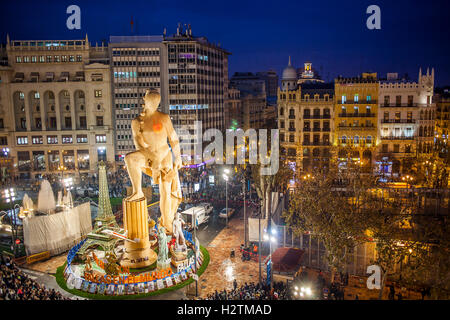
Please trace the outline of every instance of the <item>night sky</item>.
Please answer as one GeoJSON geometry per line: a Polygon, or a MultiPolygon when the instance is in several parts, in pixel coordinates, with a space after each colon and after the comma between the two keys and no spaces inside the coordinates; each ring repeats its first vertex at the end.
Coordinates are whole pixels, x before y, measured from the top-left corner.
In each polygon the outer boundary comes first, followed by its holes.
{"type": "Polygon", "coordinates": [[[1,43],[6,41],[6,33],[10,34],[11,40],[59,40],[84,38],[87,32],[91,43],[108,41],[110,35],[161,35],[165,26],[169,34],[175,33],[178,22],[192,24],[193,35],[206,36],[211,42],[218,43],[232,53],[229,62],[229,76],[236,71],[259,71],[274,68],[280,75],[291,54],[294,67],[299,67],[308,59],[326,80],[333,80],[337,75],[354,76],[363,71],[378,72],[379,76],[385,77],[387,72],[397,72],[402,75],[406,73],[413,79],[417,79],[419,68],[435,67],[436,86],[450,85],[450,44],[448,35],[450,28],[450,0],[409,1],[403,0],[351,0],[240,1],[236,0],[220,1],[199,1],[111,0],[107,1],[49,0],[1,1],[0,26],[1,43]],[[81,30],[70,30],[66,28],[66,9],[71,3],[81,7],[81,30]],[[369,30],[366,26],[366,8],[373,3],[381,7],[381,30],[369,30]],[[134,32],[131,33],[130,19],[134,20],[134,32]]]}

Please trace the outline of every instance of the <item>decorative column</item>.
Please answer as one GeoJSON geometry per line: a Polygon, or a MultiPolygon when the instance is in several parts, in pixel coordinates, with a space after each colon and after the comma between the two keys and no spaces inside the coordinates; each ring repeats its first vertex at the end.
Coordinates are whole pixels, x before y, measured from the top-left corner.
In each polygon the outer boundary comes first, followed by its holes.
{"type": "Polygon", "coordinates": [[[123,266],[134,268],[142,268],[153,264],[157,259],[157,255],[150,247],[148,227],[148,219],[147,202],[145,197],[139,199],[130,201],[126,199],[123,200],[123,214],[124,228],[127,232],[127,238],[136,242],[125,241],[125,253],[123,258],[120,263],[123,266]]]}

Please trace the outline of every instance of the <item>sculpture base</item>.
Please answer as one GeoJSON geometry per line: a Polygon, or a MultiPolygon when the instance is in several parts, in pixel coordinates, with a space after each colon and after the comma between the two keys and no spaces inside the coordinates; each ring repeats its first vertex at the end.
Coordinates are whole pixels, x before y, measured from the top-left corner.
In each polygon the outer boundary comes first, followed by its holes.
{"type": "Polygon", "coordinates": [[[172,261],[178,261],[185,260],[187,257],[187,250],[185,251],[178,252],[173,249],[171,246],[170,251],[172,259],[172,261]]]}
{"type": "Polygon", "coordinates": [[[125,252],[123,257],[119,264],[122,266],[132,268],[141,268],[149,266],[153,264],[157,259],[157,254],[153,250],[148,247],[144,249],[131,251],[132,252],[125,252]]]}
{"type": "Polygon", "coordinates": [[[169,268],[170,266],[171,259],[167,259],[165,262],[157,261],[157,269],[159,269],[160,270],[169,268]]]}
{"type": "Polygon", "coordinates": [[[151,249],[150,245],[148,227],[148,221],[147,202],[145,198],[142,198],[134,200],[123,199],[124,224],[124,228],[128,233],[128,238],[136,242],[125,241],[124,246],[126,250],[120,263],[122,266],[132,268],[139,268],[146,267],[154,263],[157,259],[157,254],[151,249]]]}

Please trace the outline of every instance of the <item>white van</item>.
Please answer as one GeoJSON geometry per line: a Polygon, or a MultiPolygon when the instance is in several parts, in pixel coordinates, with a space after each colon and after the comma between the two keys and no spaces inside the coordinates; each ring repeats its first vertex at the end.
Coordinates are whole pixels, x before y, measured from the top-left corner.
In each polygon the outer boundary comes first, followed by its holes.
{"type": "Polygon", "coordinates": [[[213,210],[213,206],[209,203],[203,202],[205,203],[201,203],[197,204],[197,207],[204,207],[206,214],[209,215],[211,214],[213,210]]]}
{"type": "Polygon", "coordinates": [[[209,219],[209,215],[206,214],[206,211],[204,206],[196,206],[183,211],[181,214],[184,220],[189,227],[189,230],[193,229],[192,228],[192,223],[193,219],[192,217],[195,212],[196,219],[196,223],[197,227],[202,224],[207,222],[209,219]]]}

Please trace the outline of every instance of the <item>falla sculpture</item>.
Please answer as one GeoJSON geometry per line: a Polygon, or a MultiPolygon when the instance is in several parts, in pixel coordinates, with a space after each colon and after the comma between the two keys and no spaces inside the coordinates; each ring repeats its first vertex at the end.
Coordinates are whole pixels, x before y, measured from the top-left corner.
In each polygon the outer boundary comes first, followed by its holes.
{"type": "Polygon", "coordinates": [[[154,182],[158,183],[160,192],[160,209],[161,213],[160,224],[169,234],[173,234],[173,223],[178,207],[182,200],[182,196],[178,172],[182,165],[179,140],[168,115],[157,110],[161,100],[159,92],[155,90],[147,90],[144,99],[144,111],[132,121],[131,125],[134,143],[136,147],[136,151],[129,153],[125,156],[125,162],[132,186],[132,194],[123,201],[124,226],[128,233],[128,238],[139,240],[135,242],[125,242],[125,255],[121,262],[122,265],[137,268],[151,265],[157,258],[156,253],[151,250],[148,238],[148,230],[147,223],[148,219],[147,204],[142,188],[142,173],[151,176],[154,182]]]}

